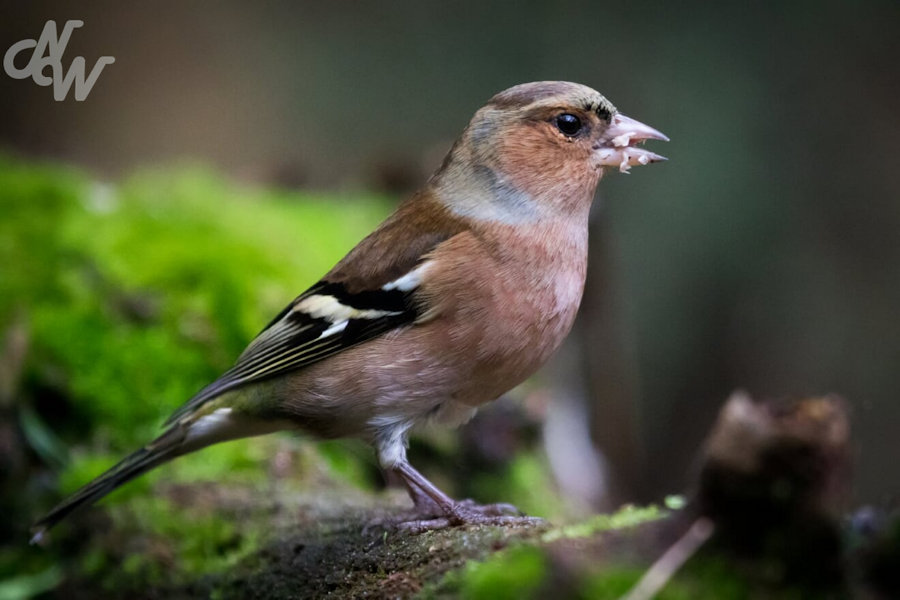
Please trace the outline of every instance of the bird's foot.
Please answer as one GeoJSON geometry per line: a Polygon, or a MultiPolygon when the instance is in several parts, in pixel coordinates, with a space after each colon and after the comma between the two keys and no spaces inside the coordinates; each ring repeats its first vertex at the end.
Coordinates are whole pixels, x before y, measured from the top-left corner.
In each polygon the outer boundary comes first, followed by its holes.
{"type": "Polygon", "coordinates": [[[402,521],[397,524],[398,529],[415,534],[452,527],[471,525],[517,526],[521,525],[536,526],[545,523],[542,518],[526,516],[513,505],[504,503],[480,505],[469,499],[455,502],[451,510],[444,514],[438,511],[418,512],[417,518],[402,521]]]}
{"type": "Polygon", "coordinates": [[[466,525],[521,525],[536,526],[545,522],[539,518],[526,516],[514,506],[503,503],[480,505],[470,499],[459,501],[455,501],[435,486],[417,471],[408,462],[404,461],[397,464],[391,471],[405,483],[415,507],[412,518],[401,518],[395,521],[397,529],[413,533],[466,525]]]}

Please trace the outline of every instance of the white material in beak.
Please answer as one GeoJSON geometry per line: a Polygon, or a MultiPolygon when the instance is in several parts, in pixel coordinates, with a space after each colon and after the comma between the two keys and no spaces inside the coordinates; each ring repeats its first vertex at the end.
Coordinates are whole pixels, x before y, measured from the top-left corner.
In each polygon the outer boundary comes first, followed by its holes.
{"type": "Polygon", "coordinates": [[[669,138],[657,130],[636,120],[621,114],[617,114],[599,142],[594,148],[600,166],[617,166],[621,172],[627,173],[631,166],[641,165],[668,160],[662,156],[635,146],[635,145],[648,139],[669,141],[669,138]]]}

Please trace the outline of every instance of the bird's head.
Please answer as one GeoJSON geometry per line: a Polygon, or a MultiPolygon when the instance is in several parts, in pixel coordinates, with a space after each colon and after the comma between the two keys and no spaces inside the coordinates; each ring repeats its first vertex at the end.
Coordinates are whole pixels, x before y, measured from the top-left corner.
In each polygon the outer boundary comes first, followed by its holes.
{"type": "Polygon", "coordinates": [[[470,216],[515,221],[545,217],[548,209],[570,211],[577,207],[587,210],[596,186],[605,168],[614,167],[626,173],[631,166],[666,160],[661,156],[637,146],[647,139],[668,140],[661,132],[619,113],[613,104],[598,92],[586,86],[570,82],[551,81],[521,84],[499,93],[475,114],[465,131],[454,145],[432,182],[453,211],[470,216]]]}

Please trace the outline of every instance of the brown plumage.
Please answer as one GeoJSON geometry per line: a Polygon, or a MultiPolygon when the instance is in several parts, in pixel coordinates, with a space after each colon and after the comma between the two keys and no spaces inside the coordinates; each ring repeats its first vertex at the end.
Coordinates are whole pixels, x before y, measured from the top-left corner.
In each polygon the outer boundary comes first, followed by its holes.
{"type": "Polygon", "coordinates": [[[172,458],[216,442],[283,429],[296,429],[320,438],[355,436],[373,444],[381,466],[405,481],[422,519],[416,527],[509,520],[495,509],[454,502],[413,469],[406,458],[406,441],[410,428],[429,419],[451,424],[464,422],[480,406],[522,382],[546,361],[571,328],[582,294],[587,258],[587,219],[594,191],[605,167],[627,168],[664,159],[633,144],[646,139],[667,139],[660,133],[619,113],[611,103],[593,89],[569,82],[540,82],[516,86],[497,95],[479,110],[424,189],[412,196],[317,283],[280,313],[246,349],[233,367],[173,414],[165,433],[62,503],[36,524],[37,536],[78,507],[92,503],[125,481],[172,458]]]}

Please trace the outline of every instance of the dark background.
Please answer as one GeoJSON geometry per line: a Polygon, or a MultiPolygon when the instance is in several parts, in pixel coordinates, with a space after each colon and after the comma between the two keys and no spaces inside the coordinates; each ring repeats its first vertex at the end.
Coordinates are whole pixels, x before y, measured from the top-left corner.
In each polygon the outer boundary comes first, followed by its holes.
{"type": "Polygon", "coordinates": [[[838,393],[851,404],[856,452],[856,502],[886,502],[898,491],[900,350],[900,4],[895,1],[839,2],[681,3],[632,0],[628,2],[447,2],[95,3],[2,2],[0,47],[38,36],[46,20],[83,19],[85,26],[75,31],[65,56],[85,55],[89,68],[100,55],[114,55],[86,101],[53,102],[51,89],[0,75],[0,148],[15,155],[70,163],[111,181],[138,167],[170,163],[187,157],[210,164],[239,181],[323,190],[372,189],[399,195],[421,183],[475,110],[494,93],[519,82],[546,79],[574,80],[599,89],[625,113],[664,131],[673,141],[652,147],[671,159],[665,164],[609,176],[601,183],[588,289],[574,340],[539,380],[562,401],[548,404],[545,440],[562,484],[594,504],[653,499],[682,488],[698,446],[727,394],[740,387],[759,397],[838,393]],[[557,439],[576,439],[584,410],[590,412],[591,434],[608,461],[607,486],[577,487],[603,469],[579,450],[573,455],[552,446],[557,439]]]}

